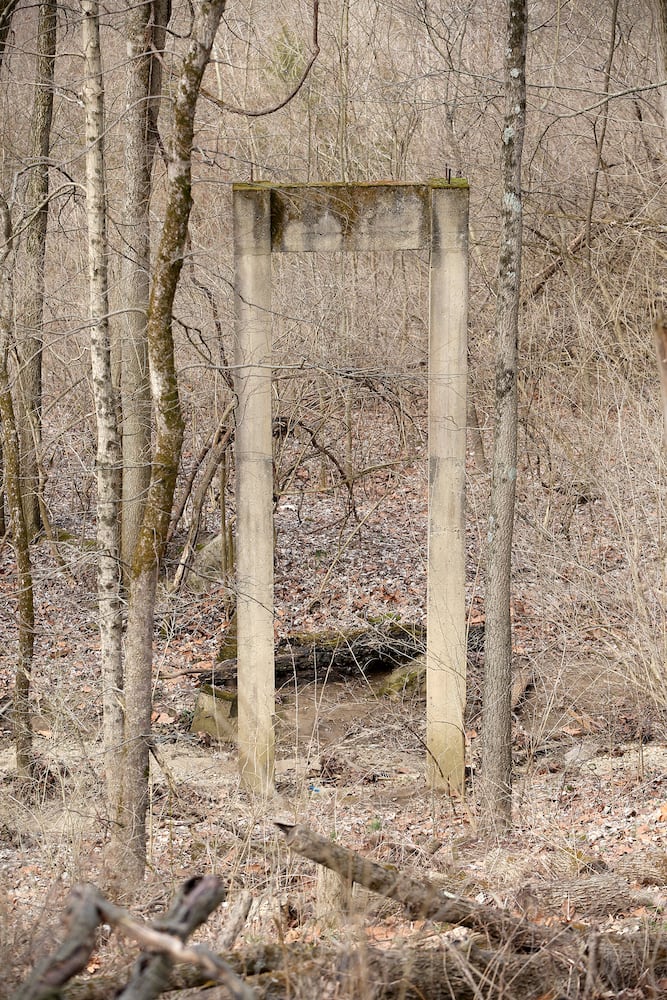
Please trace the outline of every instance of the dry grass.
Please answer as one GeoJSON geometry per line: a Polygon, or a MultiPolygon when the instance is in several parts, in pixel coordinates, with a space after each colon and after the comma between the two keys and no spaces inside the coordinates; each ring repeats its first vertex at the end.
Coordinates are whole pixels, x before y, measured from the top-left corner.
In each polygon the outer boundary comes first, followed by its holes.
{"type": "MultiPolygon", "coordinates": [[[[600,79],[608,4],[560,5],[557,31],[549,9],[532,36],[526,174],[524,300],[520,336],[519,465],[513,596],[517,664],[532,664],[535,683],[516,720],[515,833],[492,853],[476,840],[475,774],[466,804],[435,797],[424,786],[423,707],[417,691],[390,702],[365,683],[281,693],[277,800],[255,804],[240,790],[231,748],[204,745],[186,731],[195,696],[194,679],[165,680],[165,675],[215,657],[225,632],[231,592],[217,582],[209,593],[161,594],[155,649],[155,709],[173,721],[155,724],[162,767],[155,763],[151,796],[150,870],[139,909],[148,913],[194,870],[216,872],[256,897],[243,940],[364,940],[379,925],[391,938],[415,933],[395,910],[365,900],[343,928],[324,928],[317,918],[317,879],[312,866],[288,856],[270,821],[276,815],[300,820],[383,861],[457,879],[467,889],[510,904],[531,863],[546,877],[563,857],[618,859],[638,846],[664,855],[665,742],[665,456],[650,329],[653,304],[664,297],[664,125],[652,90],[612,103],[589,248],[582,244],[596,134],[589,106],[600,79]],[[534,283],[555,264],[537,292],[534,283]]],[[[442,174],[446,162],[471,179],[470,385],[488,456],[492,448],[495,279],[499,217],[496,152],[501,127],[499,17],[495,6],[440,9],[430,37],[412,4],[356,10],[345,50],[339,13],[322,5],[321,57],[309,84],[283,113],[248,125],[202,103],[190,252],[176,306],[177,351],[187,429],[181,487],[231,394],[225,378],[233,354],[230,180],[263,179],[416,178],[442,174]],[[339,68],[343,51],[349,56],[345,86],[339,68]]],[[[275,409],[288,431],[276,437],[277,631],[343,628],[383,614],[424,621],[426,525],[427,263],[422,255],[280,258],[274,268],[275,409]],[[356,520],[340,470],[355,479],[356,520]]],[[[49,246],[44,388],[46,501],[74,582],[69,584],[43,542],[34,548],[38,624],[33,689],[41,766],[30,803],[16,794],[7,714],[0,715],[0,956],[9,984],[49,945],[69,885],[87,879],[106,884],[102,852],[107,831],[103,795],[94,538],[94,426],[88,383],[83,207],[72,198],[53,212],[49,246]]],[[[230,11],[230,29],[220,35],[220,65],[207,84],[256,106],[288,82],[309,27],[301,6],[287,2],[230,11]]],[[[468,489],[468,605],[483,614],[488,473],[474,462],[471,436],[468,489]]],[[[654,78],[652,27],[646,12],[627,9],[614,66],[614,89],[648,86],[654,78]]],[[[31,14],[20,22],[13,72],[0,89],[6,122],[30,118],[31,14]]],[[[0,671],[6,704],[15,661],[14,580],[10,546],[0,549],[0,671]]],[[[60,101],[54,150],[78,179],[80,130],[75,102],[60,101]]],[[[120,117],[109,124],[111,214],[117,220],[123,195],[120,117]]],[[[108,103],[118,110],[123,95],[121,34],[108,33],[108,103]]],[[[3,135],[5,181],[25,153],[25,134],[3,135]]],[[[202,536],[219,530],[219,500],[212,488],[203,511],[202,536]]],[[[470,763],[478,760],[478,699],[472,701],[470,763]]],[[[101,950],[108,967],[126,960],[129,950],[112,943],[101,950]]],[[[77,66],[63,58],[63,84],[77,91],[77,66]]],[[[158,164],[153,212],[158,220],[165,176],[158,164]]],[[[225,917],[220,912],[203,934],[213,947],[225,917]]],[[[123,235],[111,226],[114,267],[123,251],[123,235]]],[[[122,286],[113,288],[112,310],[122,309],[122,286]]],[[[168,576],[178,556],[179,533],[169,553],[168,576]]],[[[77,26],[68,22],[66,46],[73,47],[77,26]]],[[[25,281],[19,248],[17,298],[25,281]]],[[[233,469],[226,495],[233,515],[233,469]]]]}

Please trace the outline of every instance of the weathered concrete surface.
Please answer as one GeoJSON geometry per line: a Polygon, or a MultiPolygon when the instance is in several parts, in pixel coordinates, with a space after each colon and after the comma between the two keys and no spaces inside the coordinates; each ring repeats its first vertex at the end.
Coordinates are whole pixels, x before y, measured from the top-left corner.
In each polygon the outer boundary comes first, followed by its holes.
{"type": "Polygon", "coordinates": [[[392,251],[418,249],[428,246],[430,237],[429,190],[425,185],[342,184],[340,185],[283,187],[272,191],[272,249],[277,252],[356,251],[383,250],[392,251]]]}
{"type": "Polygon", "coordinates": [[[427,613],[427,744],[429,752],[428,772],[432,785],[460,792],[464,786],[464,722],[466,671],[465,598],[465,494],[468,244],[468,199],[466,190],[435,189],[432,195],[432,243],[430,265],[429,421],[428,429],[429,461],[428,594],[427,613]]]}
{"type": "Polygon", "coordinates": [[[239,738],[242,775],[249,787],[266,788],[273,776],[273,713],[274,709],[272,463],[270,391],[271,340],[270,319],[271,285],[270,252],[370,251],[418,249],[430,245],[428,637],[427,650],[427,739],[430,783],[453,792],[462,792],[464,781],[464,724],[466,657],[465,626],[465,533],[464,529],[467,327],[468,190],[466,181],[435,181],[425,184],[234,185],[237,333],[237,407],[238,517],[237,529],[239,738]]]}
{"type": "Polygon", "coordinates": [[[273,475],[271,419],[271,293],[270,191],[245,189],[234,194],[235,294],[236,330],[235,352],[237,499],[237,555],[238,703],[238,739],[241,775],[245,784],[254,791],[265,792],[272,786],[274,770],[274,736],[273,723],[275,708],[273,595],[273,475]]]}

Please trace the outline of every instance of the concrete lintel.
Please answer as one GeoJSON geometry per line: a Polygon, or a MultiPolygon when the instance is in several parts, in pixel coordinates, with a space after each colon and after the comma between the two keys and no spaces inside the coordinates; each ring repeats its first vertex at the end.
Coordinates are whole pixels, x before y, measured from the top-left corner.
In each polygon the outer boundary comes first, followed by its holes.
{"type": "Polygon", "coordinates": [[[273,252],[390,251],[417,250],[430,246],[430,200],[432,191],[467,189],[467,182],[457,178],[450,181],[435,179],[424,184],[387,182],[274,185],[270,184],[233,185],[235,197],[269,195],[271,204],[271,248],[273,252]]]}

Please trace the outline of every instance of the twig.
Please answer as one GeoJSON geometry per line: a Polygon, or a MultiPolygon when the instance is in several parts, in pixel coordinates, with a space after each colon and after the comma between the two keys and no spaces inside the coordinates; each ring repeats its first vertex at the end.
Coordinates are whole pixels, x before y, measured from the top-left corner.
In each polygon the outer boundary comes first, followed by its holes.
{"type": "MultiPolygon", "coordinates": [[[[167,536],[167,545],[172,540],[189,498],[193,491],[195,478],[199,472],[204,461],[208,457],[208,462],[204,477],[206,484],[203,490],[204,494],[210,484],[224,452],[234,432],[233,428],[227,428],[227,422],[236,404],[232,401],[226,407],[218,423],[217,429],[202,448],[196,459],[181,496],[172,516],[167,536]]],[[[196,498],[192,503],[195,508],[200,501],[196,498]]],[[[196,520],[196,510],[192,517],[196,520]]],[[[197,496],[202,492],[200,486],[197,496]]]]}
{"type": "Polygon", "coordinates": [[[261,117],[270,115],[282,109],[298,94],[305,82],[320,52],[318,37],[318,26],[319,0],[313,0],[313,18],[311,48],[311,55],[299,79],[289,94],[279,102],[261,109],[252,110],[228,104],[217,98],[204,88],[200,88],[200,95],[207,99],[223,110],[233,114],[248,117],[261,117]]]}
{"type": "MultiPolygon", "coordinates": [[[[530,288],[523,297],[522,304],[524,306],[532,299],[536,297],[543,288],[548,280],[564,265],[566,258],[566,253],[570,256],[574,254],[585,244],[587,237],[587,230],[582,230],[568,245],[565,252],[561,253],[550,263],[544,267],[532,281],[530,288]]],[[[588,238],[590,238],[590,233],[588,233],[588,238]]]]}
{"type": "Polygon", "coordinates": [[[199,532],[200,521],[206,493],[221,462],[225,451],[233,437],[236,429],[232,426],[225,429],[225,424],[234,407],[234,403],[230,401],[224,413],[214,440],[211,446],[206,467],[201,480],[193,494],[193,507],[192,518],[187,537],[171,587],[172,591],[176,592],[183,586],[191,569],[195,553],[195,548],[199,532]]]}

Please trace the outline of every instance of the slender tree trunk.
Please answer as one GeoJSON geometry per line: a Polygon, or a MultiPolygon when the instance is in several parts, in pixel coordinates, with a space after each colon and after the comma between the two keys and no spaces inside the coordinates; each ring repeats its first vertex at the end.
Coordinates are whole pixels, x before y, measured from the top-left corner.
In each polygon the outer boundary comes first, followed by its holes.
{"type": "MultiPolygon", "coordinates": [[[[585,219],[585,235],[584,239],[587,255],[587,275],[591,276],[591,236],[598,183],[603,164],[603,151],[609,117],[609,102],[606,101],[599,113],[594,131],[596,138],[596,157],[595,164],[592,174],[591,189],[585,219]]],[[[603,90],[605,97],[609,96],[611,73],[616,45],[616,35],[619,4],[620,0],[612,0],[611,9],[610,42],[605,66],[603,90]]]]}
{"type": "MultiPolygon", "coordinates": [[[[0,0],[0,69],[2,68],[7,40],[9,33],[13,14],[19,0],[0,0]]],[[[5,518],[4,463],[2,453],[2,449],[0,447],[0,535],[4,535],[7,529],[5,518]]],[[[0,435],[2,432],[2,419],[0,415],[0,435]]]]}
{"type": "Polygon", "coordinates": [[[22,332],[19,345],[20,366],[19,383],[21,389],[18,409],[19,421],[23,505],[27,532],[31,539],[39,532],[41,525],[39,498],[40,483],[38,468],[41,435],[43,318],[49,181],[48,166],[53,105],[53,89],[56,48],[57,0],[42,0],[39,6],[36,67],[31,127],[30,171],[27,198],[28,205],[32,213],[26,228],[26,262],[23,298],[22,332]]]}
{"type": "Polygon", "coordinates": [[[151,178],[157,139],[157,122],[161,92],[162,72],[159,54],[164,48],[169,9],[168,0],[153,0],[146,3],[129,5],[126,24],[128,60],[124,127],[127,194],[124,207],[123,230],[125,240],[121,358],[122,438],[123,461],[121,554],[126,575],[137,542],[150,478],[151,440],[151,398],[148,371],[146,323],[150,289],[150,216],[151,178]]]}
{"type": "Polygon", "coordinates": [[[527,29],[527,0],[508,0],[507,37],[505,51],[505,93],[506,105],[502,150],[502,221],[498,280],[495,395],[495,416],[491,498],[488,531],[488,552],[486,594],[485,673],[483,720],[482,792],[485,827],[489,830],[501,830],[511,826],[511,674],[512,644],[510,602],[511,596],[511,559],[517,468],[517,350],[522,250],[522,206],[521,165],[526,113],[525,68],[527,29]]]}
{"type": "MultiPolygon", "coordinates": [[[[661,80],[667,80],[667,0],[655,0],[657,36],[658,71],[658,78],[661,80]]],[[[667,130],[667,86],[661,88],[663,123],[664,130],[667,130]]]]}
{"type": "Polygon", "coordinates": [[[0,198],[0,415],[6,489],[9,508],[13,547],[16,555],[18,579],[18,653],[16,667],[13,712],[17,772],[26,793],[32,774],[32,733],[29,705],[30,685],[34,646],[34,601],[30,549],[23,508],[20,472],[20,448],[8,370],[8,358],[13,322],[13,294],[12,271],[13,264],[12,227],[9,209],[4,198],[0,198]]]}
{"type": "Polygon", "coordinates": [[[6,44],[10,29],[13,15],[18,4],[18,0],[0,0],[0,67],[1,69],[4,59],[6,44]]]}
{"type": "MultiPolygon", "coordinates": [[[[4,466],[1,443],[0,446],[0,538],[6,534],[7,526],[5,515],[5,501],[4,478],[4,466]]],[[[2,421],[0,416],[0,436],[2,432],[2,421]]]]}
{"type": "Polygon", "coordinates": [[[123,872],[129,886],[136,885],[143,876],[145,868],[151,702],[152,645],[158,571],[167,536],[183,436],[183,420],[179,399],[172,330],[173,302],[182,266],[191,206],[191,159],[195,110],[201,83],[226,0],[205,0],[196,5],[190,45],[185,56],[175,98],[172,141],[169,157],[167,202],[163,227],[155,264],[148,311],[147,337],[156,433],[150,482],[141,528],[131,564],[126,642],[124,780],[126,798],[123,825],[127,851],[123,872]]]}
{"type": "Polygon", "coordinates": [[[120,599],[120,538],[119,527],[121,451],[112,378],[108,311],[108,252],[106,222],[107,213],[104,157],[104,95],[99,33],[99,10],[97,0],[83,0],[84,97],[86,140],[86,178],[92,382],[97,426],[97,451],[96,455],[97,489],[98,597],[100,625],[106,786],[109,810],[112,820],[111,850],[113,854],[118,835],[117,816],[122,807],[121,747],[123,734],[122,695],[122,617],[120,599]]]}

